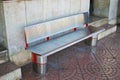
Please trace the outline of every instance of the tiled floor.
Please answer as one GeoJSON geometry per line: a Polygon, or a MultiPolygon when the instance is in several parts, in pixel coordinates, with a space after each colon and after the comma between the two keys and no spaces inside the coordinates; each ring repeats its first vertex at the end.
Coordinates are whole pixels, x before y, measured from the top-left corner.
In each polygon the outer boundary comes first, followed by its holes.
{"type": "Polygon", "coordinates": [[[28,65],[22,67],[23,80],[120,80],[120,27],[117,32],[99,41],[97,47],[93,47],[93,48],[84,44],[83,42],[75,45],[71,47],[57,53],[53,55],[48,57],[48,71],[46,75],[44,76],[40,76],[40,75],[35,73],[32,69],[32,64],[28,64],[28,65]]]}

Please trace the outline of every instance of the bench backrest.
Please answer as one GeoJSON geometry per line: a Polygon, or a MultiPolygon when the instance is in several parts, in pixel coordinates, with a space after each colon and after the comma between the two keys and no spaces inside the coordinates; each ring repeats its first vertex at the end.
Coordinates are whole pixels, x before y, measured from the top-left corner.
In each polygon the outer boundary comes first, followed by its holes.
{"type": "Polygon", "coordinates": [[[51,37],[53,38],[57,35],[61,35],[67,33],[71,31],[71,29],[73,29],[77,27],[82,28],[86,27],[85,26],[84,24],[88,23],[88,13],[83,13],[74,15],[71,16],[62,18],[50,21],[37,24],[25,27],[25,31],[26,41],[27,45],[31,45],[30,46],[40,42],[46,41],[45,40],[50,38],[48,37],[52,38],[51,37]]]}

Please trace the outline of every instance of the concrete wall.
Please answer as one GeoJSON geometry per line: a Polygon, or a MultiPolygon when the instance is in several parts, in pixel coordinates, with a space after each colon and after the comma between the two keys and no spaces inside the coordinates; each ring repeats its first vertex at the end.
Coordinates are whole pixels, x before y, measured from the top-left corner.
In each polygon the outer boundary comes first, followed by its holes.
{"type": "Polygon", "coordinates": [[[119,11],[120,7],[120,0],[119,0],[118,5],[118,15],[120,18],[120,9],[119,11]]]}
{"type": "Polygon", "coordinates": [[[5,18],[6,28],[6,32],[8,44],[9,55],[12,62],[13,60],[16,64],[20,65],[24,64],[24,63],[29,61],[31,57],[31,55],[27,52],[26,51],[24,48],[25,44],[24,39],[24,34],[23,36],[24,30],[25,25],[26,27],[26,16],[25,5],[24,1],[18,2],[12,1],[12,2],[10,1],[8,2],[4,2],[4,12],[5,18]]]}
{"type": "Polygon", "coordinates": [[[120,0],[110,0],[110,4],[109,15],[109,24],[116,24],[117,22],[117,15],[118,5],[118,1],[120,0]]]}
{"type": "Polygon", "coordinates": [[[110,0],[94,0],[94,15],[102,17],[108,17],[109,16],[108,13],[109,15],[109,10],[110,0]]]}
{"type": "Polygon", "coordinates": [[[36,1],[27,1],[25,2],[26,6],[26,15],[27,23],[28,25],[33,24],[39,22],[41,22],[54,19],[62,17],[67,16],[78,13],[83,12],[85,12],[89,10],[89,0],[83,1],[85,0],[36,0],[38,1],[34,0],[36,1]]]}
{"type": "Polygon", "coordinates": [[[12,56],[12,54],[16,54],[14,53],[19,52],[22,50],[20,49],[24,49],[24,38],[23,34],[24,30],[24,26],[26,26],[26,21],[25,10],[25,6],[23,1],[18,3],[16,2],[4,2],[4,13],[5,17],[6,29],[7,33],[6,31],[8,43],[9,53],[9,55],[12,56]]]}
{"type": "Polygon", "coordinates": [[[2,42],[3,45],[7,47],[7,43],[6,39],[7,41],[6,36],[6,31],[5,28],[6,30],[5,25],[4,13],[3,4],[4,3],[0,2],[0,45],[2,42]],[[3,44],[3,42],[4,42],[4,43],[3,44]]]}
{"type": "Polygon", "coordinates": [[[46,21],[62,17],[83,12],[88,12],[89,10],[89,0],[56,0],[34,0],[30,1],[12,1],[4,2],[4,11],[6,26],[8,45],[9,53],[11,60],[12,60],[18,64],[23,64],[27,61],[30,61],[31,57],[30,52],[29,52],[24,49],[25,47],[24,36],[23,31],[24,33],[24,27],[28,25],[35,24],[37,23],[46,21]]]}
{"type": "Polygon", "coordinates": [[[120,0],[119,0],[118,5],[118,10],[117,19],[117,23],[120,24],[120,9],[119,11],[120,7],[120,0]]]}
{"type": "Polygon", "coordinates": [[[4,18],[3,13],[3,6],[1,2],[0,4],[0,36],[3,36],[3,25],[4,21],[2,20],[4,19],[3,16],[4,18]]]}
{"type": "Polygon", "coordinates": [[[118,14],[117,9],[119,9],[118,6],[118,1],[120,0],[94,0],[94,15],[101,17],[108,17],[109,19],[109,24],[116,24],[117,20],[116,17],[117,19],[117,12],[118,14]]]}

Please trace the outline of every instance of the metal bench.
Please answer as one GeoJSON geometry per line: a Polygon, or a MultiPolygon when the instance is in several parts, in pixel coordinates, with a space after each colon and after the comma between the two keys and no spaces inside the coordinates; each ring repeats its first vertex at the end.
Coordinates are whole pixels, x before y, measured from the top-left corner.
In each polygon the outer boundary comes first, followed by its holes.
{"type": "Polygon", "coordinates": [[[106,29],[100,29],[93,27],[89,27],[87,23],[88,23],[88,13],[80,13],[82,14],[78,14],[62,18],[50,21],[37,24],[30,26],[25,27],[25,34],[26,48],[30,51],[32,52],[33,62],[33,68],[36,72],[40,72],[41,74],[45,74],[46,72],[47,56],[51,55],[55,53],[73,45],[91,37],[92,37],[92,40],[91,45],[94,46],[96,45],[97,38],[99,33],[105,30],[106,29]]]}

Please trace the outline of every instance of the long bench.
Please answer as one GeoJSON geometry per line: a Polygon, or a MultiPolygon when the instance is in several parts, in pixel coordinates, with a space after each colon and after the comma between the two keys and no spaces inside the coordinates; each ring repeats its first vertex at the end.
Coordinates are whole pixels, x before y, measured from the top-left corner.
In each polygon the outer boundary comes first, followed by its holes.
{"type": "Polygon", "coordinates": [[[94,46],[96,46],[97,38],[98,38],[98,34],[105,30],[106,29],[97,28],[88,26],[88,13],[82,13],[78,14],[62,18],[45,22],[29,26],[25,27],[25,36],[26,48],[30,51],[32,52],[33,62],[33,69],[37,72],[42,73],[40,74],[44,74],[46,73],[47,59],[48,56],[53,54],[64,49],[82,41],[92,37],[91,45],[94,46]]]}

